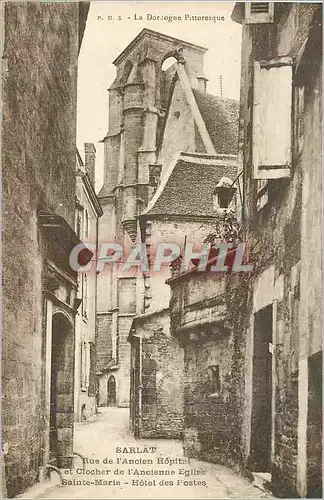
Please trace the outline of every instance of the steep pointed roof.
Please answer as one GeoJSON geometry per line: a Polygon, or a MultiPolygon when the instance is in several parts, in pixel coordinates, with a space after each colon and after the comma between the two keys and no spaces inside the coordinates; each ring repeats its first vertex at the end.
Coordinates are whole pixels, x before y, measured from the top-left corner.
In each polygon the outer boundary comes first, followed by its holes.
{"type": "Polygon", "coordinates": [[[234,181],[237,174],[237,158],[233,155],[218,155],[214,156],[201,154],[180,153],[179,157],[169,166],[168,170],[163,177],[161,183],[146,209],[141,216],[148,218],[153,218],[163,216],[210,217],[214,215],[213,198],[213,194],[217,185],[222,177],[228,177],[234,181]]]}
{"type": "Polygon", "coordinates": [[[179,81],[189,106],[198,131],[198,135],[196,141],[196,152],[205,152],[209,154],[238,154],[239,108],[239,102],[232,99],[218,97],[193,87],[188,75],[183,65],[178,63],[176,66],[176,73],[172,81],[169,92],[169,97],[165,121],[158,145],[160,150],[162,145],[167,125],[167,121],[172,102],[176,82],[179,81]],[[198,136],[203,143],[200,146],[198,136]]]}
{"type": "Polygon", "coordinates": [[[239,102],[235,100],[221,98],[193,88],[192,90],[201,115],[211,140],[218,154],[237,154],[238,150],[239,107],[239,102]]]}

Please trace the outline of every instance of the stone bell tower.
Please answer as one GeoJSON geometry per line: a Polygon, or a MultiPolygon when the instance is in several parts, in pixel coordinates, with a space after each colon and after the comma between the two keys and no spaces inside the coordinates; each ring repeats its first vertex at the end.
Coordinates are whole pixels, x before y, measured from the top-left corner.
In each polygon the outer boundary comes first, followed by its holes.
{"type": "Polygon", "coordinates": [[[105,197],[115,191],[116,195],[122,206],[118,219],[134,242],[136,235],[136,224],[135,217],[147,202],[147,194],[144,188],[149,182],[149,165],[155,163],[157,143],[158,129],[162,125],[167,92],[170,85],[166,72],[162,70],[163,62],[169,57],[174,57],[178,60],[183,59],[193,87],[197,87],[204,78],[203,71],[203,56],[207,49],[146,29],[144,29],[126,48],[116,59],[114,63],[117,68],[117,77],[109,89],[109,131],[103,141],[105,145],[105,168],[104,185],[99,196],[105,197]]]}
{"type": "MultiPolygon", "coordinates": [[[[145,209],[152,192],[150,181],[150,168],[156,164],[159,137],[162,129],[171,84],[175,69],[171,67],[167,71],[163,71],[162,66],[166,59],[173,57],[178,61],[182,61],[193,87],[199,87],[204,80],[203,61],[205,48],[164,35],[144,28],[138,35],[113,62],[117,69],[117,75],[109,90],[109,126],[107,135],[104,139],[104,183],[99,196],[104,213],[99,222],[99,241],[104,242],[118,241],[125,248],[133,246],[138,233],[137,216],[145,209]]],[[[101,341],[106,346],[110,346],[106,353],[99,360],[99,367],[104,370],[106,366],[113,366],[114,374],[117,378],[118,371],[125,365],[125,377],[129,377],[129,346],[126,340],[133,315],[141,313],[141,301],[137,298],[130,299],[132,295],[141,296],[137,281],[131,284],[132,278],[120,277],[113,270],[110,277],[98,275],[99,294],[98,311],[99,345],[101,334],[110,335],[109,339],[101,341]],[[129,303],[134,303],[134,308],[130,307],[129,303]],[[130,316],[127,322],[126,315],[130,316]]],[[[129,390],[123,388],[123,395],[118,396],[118,380],[117,381],[117,405],[127,405],[129,390]]]]}

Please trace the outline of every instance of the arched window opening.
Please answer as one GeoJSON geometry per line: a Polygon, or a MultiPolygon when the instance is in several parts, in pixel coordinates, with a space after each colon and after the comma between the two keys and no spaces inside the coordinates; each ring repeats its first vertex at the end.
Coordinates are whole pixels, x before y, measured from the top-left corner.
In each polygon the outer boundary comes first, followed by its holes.
{"type": "Polygon", "coordinates": [[[120,81],[121,85],[125,85],[128,79],[133,67],[133,63],[129,60],[128,59],[125,63],[125,64],[121,79],[120,81]]]}
{"type": "Polygon", "coordinates": [[[176,72],[177,59],[173,56],[168,56],[163,62],[161,68],[161,91],[160,89],[161,102],[160,106],[164,111],[167,107],[169,94],[172,82],[176,72]]]}
{"type": "Polygon", "coordinates": [[[177,61],[175,57],[172,56],[165,59],[162,65],[162,71],[166,71],[167,70],[173,65],[177,63],[177,61]]]}
{"type": "Polygon", "coordinates": [[[112,375],[111,375],[108,380],[107,385],[107,405],[111,407],[112,406],[116,406],[116,381],[114,376],[112,375]]]}

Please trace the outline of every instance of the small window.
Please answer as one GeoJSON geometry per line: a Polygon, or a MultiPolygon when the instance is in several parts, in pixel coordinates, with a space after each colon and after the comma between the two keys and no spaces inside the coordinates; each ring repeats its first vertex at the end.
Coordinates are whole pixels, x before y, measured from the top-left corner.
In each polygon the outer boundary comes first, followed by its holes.
{"type": "Polygon", "coordinates": [[[212,393],[208,396],[211,398],[218,398],[220,397],[221,387],[220,366],[218,365],[214,365],[209,367],[211,376],[211,381],[212,393]]]}
{"type": "Polygon", "coordinates": [[[227,189],[226,188],[222,188],[217,194],[218,198],[218,204],[220,208],[228,208],[231,200],[232,196],[231,192],[227,189]]]}
{"type": "Polygon", "coordinates": [[[232,180],[224,176],[217,185],[213,194],[213,203],[215,211],[231,210],[235,210],[235,197],[236,189],[233,185],[232,180]]]}
{"type": "Polygon", "coordinates": [[[84,318],[88,318],[88,278],[86,274],[84,273],[82,273],[82,313],[84,318]]]}
{"type": "Polygon", "coordinates": [[[89,348],[89,374],[88,395],[90,396],[95,396],[96,392],[96,351],[94,342],[89,342],[88,346],[89,348]]]}
{"type": "Polygon", "coordinates": [[[76,229],[76,233],[79,238],[81,237],[82,229],[82,213],[80,209],[77,209],[76,212],[75,225],[76,229]]]}
{"type": "Polygon", "coordinates": [[[81,389],[82,391],[86,391],[86,383],[87,373],[86,368],[87,359],[86,346],[86,342],[84,341],[82,341],[81,346],[81,381],[80,379],[81,385],[81,389]]]}
{"type": "Polygon", "coordinates": [[[269,3],[263,2],[252,2],[254,3],[250,3],[250,10],[251,14],[268,13],[269,9],[269,3]]]}
{"type": "Polygon", "coordinates": [[[87,210],[85,210],[85,238],[88,238],[89,236],[89,214],[87,210]]]}
{"type": "Polygon", "coordinates": [[[149,167],[149,182],[150,186],[152,186],[157,187],[157,186],[159,183],[161,175],[162,167],[162,165],[158,164],[150,164],[149,167]]]}
{"type": "Polygon", "coordinates": [[[248,24],[269,23],[273,23],[274,13],[274,2],[266,3],[268,2],[246,2],[245,5],[245,23],[248,24]]]}

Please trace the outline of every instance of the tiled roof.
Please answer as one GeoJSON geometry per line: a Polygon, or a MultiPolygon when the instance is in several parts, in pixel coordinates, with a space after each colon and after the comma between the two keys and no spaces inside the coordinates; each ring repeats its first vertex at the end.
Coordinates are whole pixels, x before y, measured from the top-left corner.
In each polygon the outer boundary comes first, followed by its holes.
{"type": "Polygon", "coordinates": [[[217,157],[207,157],[207,155],[186,155],[180,156],[173,168],[170,169],[169,174],[165,176],[143,215],[146,216],[174,215],[183,216],[214,216],[213,199],[213,193],[218,183],[223,176],[229,177],[234,180],[237,174],[236,158],[228,158],[223,161],[217,157]]]}
{"type": "Polygon", "coordinates": [[[231,99],[224,99],[193,88],[193,94],[212,142],[217,153],[222,154],[237,154],[238,148],[239,107],[239,102],[231,99]]]}

